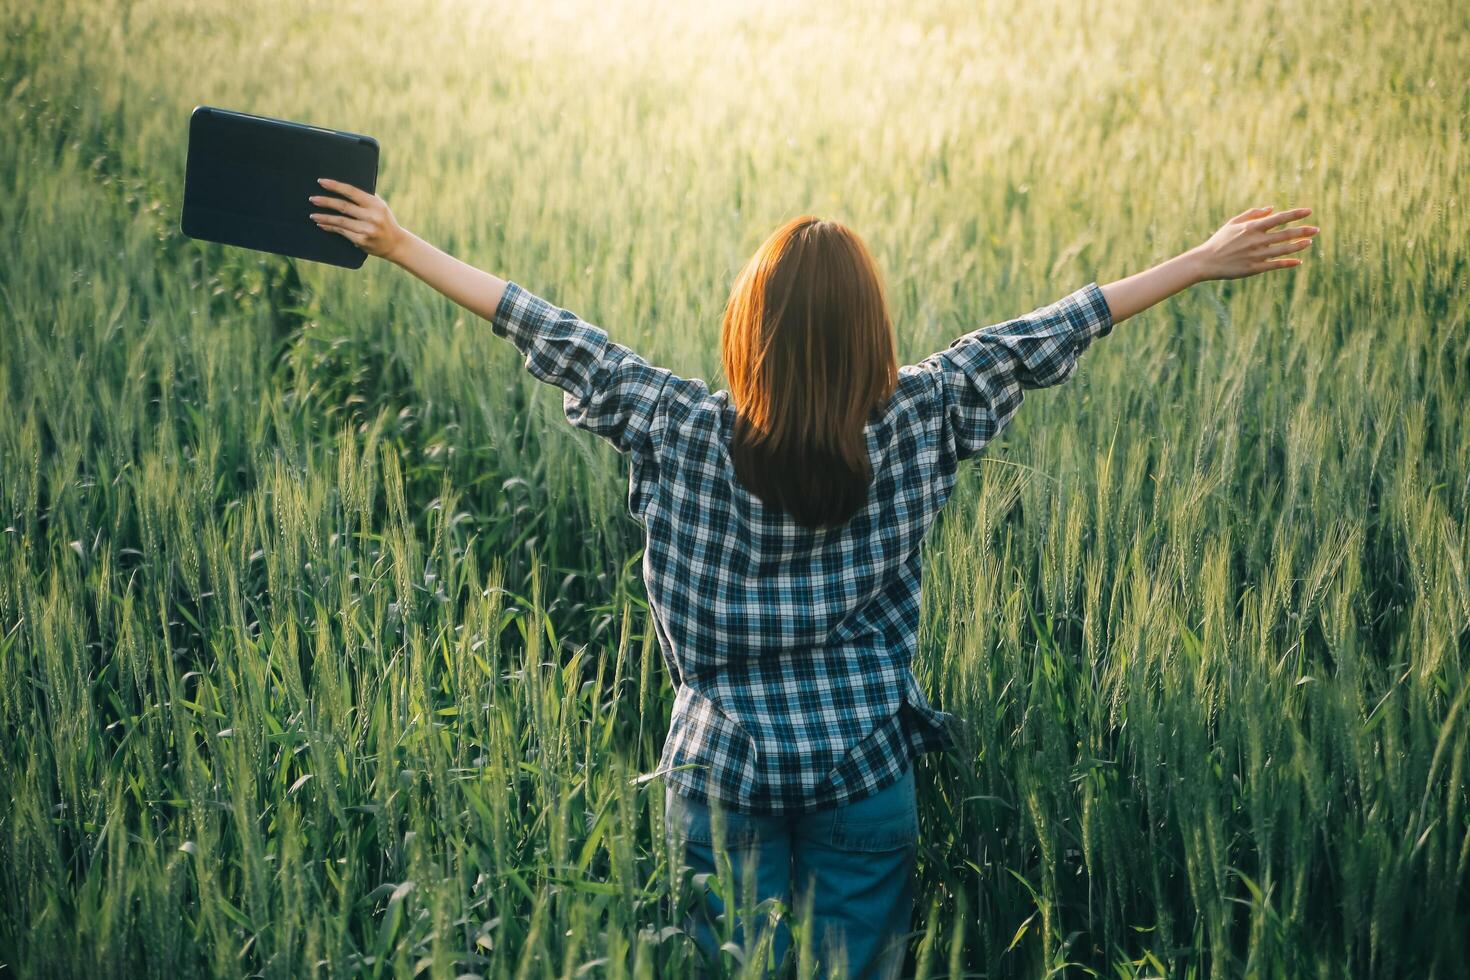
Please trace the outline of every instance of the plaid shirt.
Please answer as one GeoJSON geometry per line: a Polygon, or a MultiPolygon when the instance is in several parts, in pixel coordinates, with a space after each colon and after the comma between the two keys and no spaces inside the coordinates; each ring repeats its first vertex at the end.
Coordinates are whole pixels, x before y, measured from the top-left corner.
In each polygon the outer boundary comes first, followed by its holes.
{"type": "Polygon", "coordinates": [[[916,754],[953,748],[952,715],[930,707],[910,670],[919,628],[922,540],[953,488],[959,462],[981,450],[1012,418],[1026,390],[1059,384],[1072,375],[1079,354],[1114,325],[1099,285],[1094,282],[1030,314],[971,332],[917,364],[902,366],[889,405],[871,416],[865,432],[874,479],[865,507],[840,529],[812,530],[767,507],[738,483],[727,448],[735,412],[728,392],[651,365],[601,329],[509,282],[492,322],[492,331],[513,341],[531,374],[564,390],[564,413],[572,424],[603,437],[631,458],[629,510],[647,534],[642,569],[658,640],[677,693],[659,770],[683,795],[759,814],[803,812],[861,798],[898,780],[916,754]]]}

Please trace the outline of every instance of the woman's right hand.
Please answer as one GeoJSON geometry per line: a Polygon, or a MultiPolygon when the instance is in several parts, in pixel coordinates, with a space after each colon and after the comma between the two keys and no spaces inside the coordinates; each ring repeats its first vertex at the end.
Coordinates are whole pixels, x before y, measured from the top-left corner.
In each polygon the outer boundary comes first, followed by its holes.
{"type": "Polygon", "coordinates": [[[1312,208],[1304,207],[1273,213],[1272,207],[1256,207],[1243,212],[1230,219],[1204,243],[1192,250],[1202,279],[1234,279],[1247,277],[1274,269],[1291,268],[1301,264],[1302,259],[1280,257],[1307,248],[1320,229],[1313,226],[1278,227],[1309,215],[1312,208]]]}

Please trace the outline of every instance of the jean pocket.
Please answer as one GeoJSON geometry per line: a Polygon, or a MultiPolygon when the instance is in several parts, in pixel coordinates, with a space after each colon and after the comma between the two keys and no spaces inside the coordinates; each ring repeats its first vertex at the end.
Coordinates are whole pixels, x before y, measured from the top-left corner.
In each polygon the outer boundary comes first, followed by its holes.
{"type": "Polygon", "coordinates": [[[716,820],[723,816],[723,839],[727,847],[747,847],[759,842],[763,838],[762,828],[767,821],[756,815],[725,808],[717,815],[712,812],[712,807],[719,804],[707,804],[684,796],[668,786],[665,797],[665,832],[673,839],[713,847],[716,820]]]}
{"type": "Polygon", "coordinates": [[[838,806],[833,815],[830,834],[832,844],[844,850],[882,852],[917,846],[918,828],[917,808],[913,771],[911,766],[898,781],[872,795],[838,806]]]}
{"type": "Polygon", "coordinates": [[[671,842],[683,841],[708,844],[710,836],[708,813],[705,806],[684,796],[670,786],[665,789],[665,832],[671,842]]]}

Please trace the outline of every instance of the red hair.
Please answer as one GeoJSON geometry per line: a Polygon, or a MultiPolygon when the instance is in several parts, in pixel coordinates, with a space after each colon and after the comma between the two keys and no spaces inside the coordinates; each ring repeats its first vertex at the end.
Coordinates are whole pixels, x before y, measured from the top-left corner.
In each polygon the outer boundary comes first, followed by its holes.
{"type": "Polygon", "coordinates": [[[740,482],[767,505],[786,512],[807,528],[834,527],[846,522],[865,504],[871,473],[864,428],[872,412],[888,402],[898,378],[891,325],[876,264],[860,238],[842,224],[804,215],[781,226],[760,246],[737,277],[724,313],[721,342],[723,366],[737,413],[731,440],[731,457],[740,482]]]}

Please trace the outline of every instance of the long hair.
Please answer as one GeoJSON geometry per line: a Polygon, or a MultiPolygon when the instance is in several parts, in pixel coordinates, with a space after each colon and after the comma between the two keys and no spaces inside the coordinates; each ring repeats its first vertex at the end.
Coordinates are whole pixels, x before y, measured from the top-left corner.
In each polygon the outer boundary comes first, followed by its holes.
{"type": "Polygon", "coordinates": [[[808,528],[834,527],[845,523],[865,505],[871,473],[864,430],[871,413],[889,400],[898,379],[892,331],[876,263],[859,237],[840,223],[803,215],[782,225],[762,244],[737,277],[723,317],[721,346],[723,365],[736,412],[730,448],[736,474],[743,486],[767,505],[785,512],[808,528]]]}

